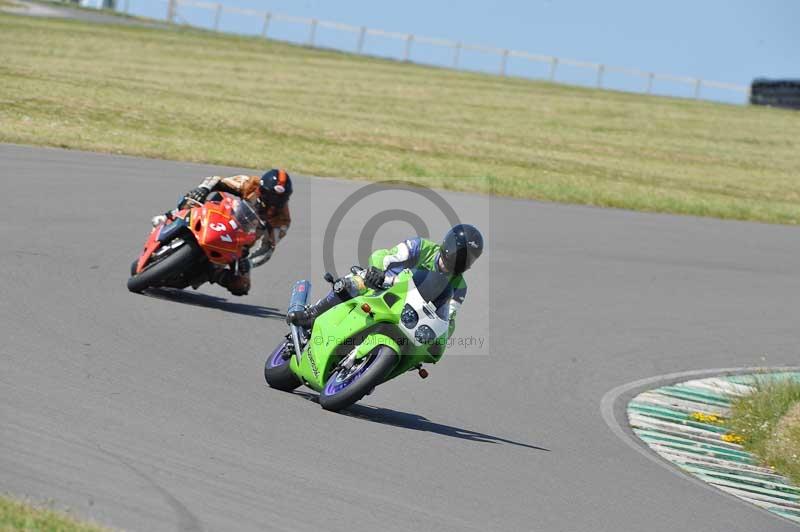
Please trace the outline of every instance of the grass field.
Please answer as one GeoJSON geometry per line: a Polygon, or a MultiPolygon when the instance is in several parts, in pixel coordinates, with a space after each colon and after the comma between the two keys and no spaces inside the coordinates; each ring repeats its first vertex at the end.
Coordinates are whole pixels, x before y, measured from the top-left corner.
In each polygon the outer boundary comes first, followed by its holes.
{"type": "Polygon", "coordinates": [[[371,179],[409,177],[437,187],[565,202],[793,224],[800,222],[800,113],[601,91],[424,67],[304,48],[261,39],[216,35],[196,30],[169,31],[0,15],[0,141],[55,146],[256,168],[280,165],[298,173],[371,179]]]}
{"type": "Polygon", "coordinates": [[[0,496],[0,532],[22,531],[39,532],[102,532],[108,530],[93,524],[82,523],[64,514],[44,508],[38,508],[16,500],[0,496]]]}
{"type": "Polygon", "coordinates": [[[733,404],[732,415],[726,424],[736,433],[744,438],[743,446],[758,456],[765,463],[774,467],[800,485],[800,382],[788,379],[764,378],[757,381],[756,392],[735,400],[733,404]]]}

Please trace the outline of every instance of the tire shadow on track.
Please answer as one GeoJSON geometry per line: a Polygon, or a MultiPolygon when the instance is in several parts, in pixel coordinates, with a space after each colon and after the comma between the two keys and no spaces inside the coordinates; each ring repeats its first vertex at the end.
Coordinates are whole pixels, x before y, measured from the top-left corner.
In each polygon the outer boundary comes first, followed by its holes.
{"type": "MultiPolygon", "coordinates": [[[[507,444],[539,451],[552,452],[546,448],[487,434],[434,422],[420,415],[393,410],[387,408],[356,404],[338,412],[341,415],[357,419],[406,429],[432,433],[444,436],[482,443],[507,444]]],[[[318,403],[318,395],[300,391],[296,391],[292,394],[300,396],[307,400],[318,403]]]]}
{"type": "Polygon", "coordinates": [[[176,289],[152,288],[141,294],[146,296],[178,303],[218,310],[231,313],[254,317],[285,320],[285,313],[276,308],[242,303],[235,303],[219,297],[201,293],[194,293],[176,289]]]}

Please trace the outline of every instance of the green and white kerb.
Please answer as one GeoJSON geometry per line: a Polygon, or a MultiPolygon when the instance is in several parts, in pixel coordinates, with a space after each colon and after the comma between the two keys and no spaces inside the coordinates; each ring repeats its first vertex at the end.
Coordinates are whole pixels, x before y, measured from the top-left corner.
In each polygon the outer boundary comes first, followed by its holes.
{"type": "MultiPolygon", "coordinates": [[[[635,397],[628,405],[627,412],[629,423],[634,433],[657,454],[686,472],[722,490],[800,524],[800,487],[791,485],[789,480],[767,467],[760,466],[756,457],[745,450],[720,422],[721,418],[729,417],[732,398],[753,392],[754,375],[740,375],[693,380],[644,392],[635,397]]],[[[800,372],[780,373],[780,378],[800,379],[800,372]]],[[[758,378],[768,378],[771,374],[759,374],[758,378]]]]}

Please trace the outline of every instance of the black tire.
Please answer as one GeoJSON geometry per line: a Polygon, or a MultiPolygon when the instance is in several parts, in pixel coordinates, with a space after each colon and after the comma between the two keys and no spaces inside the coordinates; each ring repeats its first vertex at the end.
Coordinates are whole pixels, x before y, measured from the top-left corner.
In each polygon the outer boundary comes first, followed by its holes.
{"type": "Polygon", "coordinates": [[[130,291],[136,293],[140,293],[148,288],[163,286],[180,275],[188,270],[197,259],[202,252],[198,247],[191,242],[187,242],[155,264],[148,267],[140,273],[130,277],[127,282],[127,286],[130,291]]]}
{"type": "Polygon", "coordinates": [[[267,384],[272,388],[288,392],[293,390],[300,386],[301,382],[297,376],[291,371],[289,364],[289,359],[284,361],[282,356],[289,340],[283,340],[267,359],[265,363],[264,374],[267,384]]]}
{"type": "Polygon", "coordinates": [[[355,404],[383,381],[396,365],[399,360],[399,356],[392,348],[382,345],[375,348],[366,356],[365,360],[373,359],[369,365],[357,379],[343,389],[332,393],[328,392],[331,383],[338,375],[339,371],[333,373],[329,378],[319,396],[319,402],[323,409],[335,412],[355,404]]]}

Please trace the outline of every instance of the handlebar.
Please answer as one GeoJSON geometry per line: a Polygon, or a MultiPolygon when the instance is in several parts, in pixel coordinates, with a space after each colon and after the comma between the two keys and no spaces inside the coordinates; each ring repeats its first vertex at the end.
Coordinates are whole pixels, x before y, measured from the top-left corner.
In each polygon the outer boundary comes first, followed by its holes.
{"type": "Polygon", "coordinates": [[[193,198],[186,196],[184,198],[184,202],[190,204],[197,205],[195,206],[200,206],[204,205],[203,203],[198,201],[193,198]]]}
{"type": "MultiPolygon", "coordinates": [[[[356,276],[360,277],[362,279],[366,278],[367,269],[357,265],[355,265],[350,268],[351,273],[356,276]]],[[[387,273],[385,279],[383,286],[384,289],[393,286],[396,279],[395,275],[387,273]]]]}

